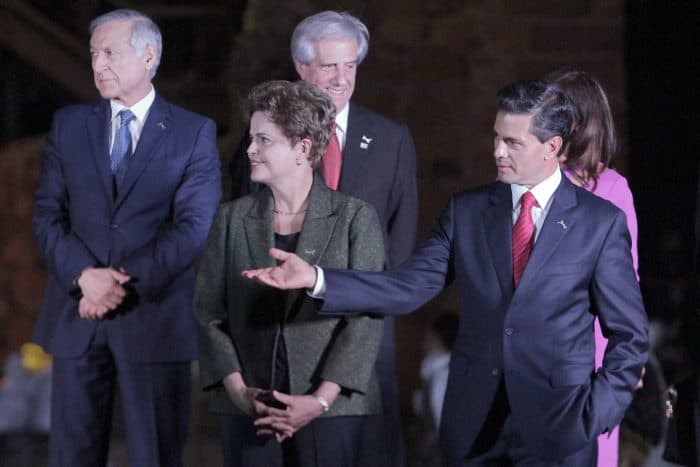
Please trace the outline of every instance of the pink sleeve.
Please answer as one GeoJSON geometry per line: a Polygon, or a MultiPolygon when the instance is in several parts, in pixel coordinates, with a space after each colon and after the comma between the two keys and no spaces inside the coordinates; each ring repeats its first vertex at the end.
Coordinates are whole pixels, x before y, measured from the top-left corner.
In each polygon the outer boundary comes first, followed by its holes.
{"type": "Polygon", "coordinates": [[[627,224],[631,239],[631,252],[634,268],[639,280],[638,265],[638,256],[637,245],[638,229],[636,212],[635,211],[633,197],[627,181],[625,177],[619,176],[610,191],[610,201],[625,213],[627,220],[627,224]]]}

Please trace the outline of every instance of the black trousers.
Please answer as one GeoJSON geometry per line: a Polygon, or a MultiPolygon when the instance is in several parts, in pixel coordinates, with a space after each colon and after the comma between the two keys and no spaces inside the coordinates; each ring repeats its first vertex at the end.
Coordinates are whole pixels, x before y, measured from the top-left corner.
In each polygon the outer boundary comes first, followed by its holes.
{"type": "Polygon", "coordinates": [[[329,467],[357,467],[357,457],[364,416],[342,416],[317,418],[296,432],[293,437],[280,444],[272,437],[261,438],[256,435],[252,419],[244,416],[221,416],[221,430],[223,450],[223,467],[329,467]]]}

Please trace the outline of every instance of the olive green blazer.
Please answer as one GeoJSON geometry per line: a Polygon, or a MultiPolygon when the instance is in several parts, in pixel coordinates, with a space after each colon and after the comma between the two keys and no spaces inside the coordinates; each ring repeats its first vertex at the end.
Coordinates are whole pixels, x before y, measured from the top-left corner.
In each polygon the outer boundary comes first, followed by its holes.
{"type": "MultiPolygon", "coordinates": [[[[275,262],[267,253],[274,244],[272,197],[271,190],[267,189],[222,205],[214,221],[198,272],[195,293],[195,314],[199,336],[200,382],[203,389],[213,391],[209,410],[219,413],[240,414],[225,392],[222,381],[226,375],[239,371],[248,386],[270,388],[275,355],[274,348],[278,331],[283,333],[287,349],[291,394],[307,394],[313,392],[323,379],[338,383],[343,389],[326,416],[372,414],[381,411],[381,402],[374,367],[382,332],[381,318],[368,316],[328,318],[317,315],[318,304],[304,290],[280,291],[257,284],[241,277],[241,270],[273,266],[275,262]],[[277,294],[284,294],[285,325],[281,327],[276,304],[280,300],[277,294]]],[[[384,249],[381,230],[375,210],[365,202],[331,190],[317,177],[313,183],[296,253],[308,262],[322,267],[378,271],[384,267],[384,249]]]]}

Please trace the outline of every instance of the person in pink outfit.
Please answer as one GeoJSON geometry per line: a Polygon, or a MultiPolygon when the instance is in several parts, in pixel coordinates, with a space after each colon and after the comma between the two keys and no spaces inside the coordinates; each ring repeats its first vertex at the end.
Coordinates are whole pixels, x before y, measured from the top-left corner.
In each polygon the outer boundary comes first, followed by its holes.
{"type": "MultiPolygon", "coordinates": [[[[560,165],[569,179],[574,183],[611,202],[626,214],[627,224],[631,239],[631,252],[634,268],[638,278],[637,221],[632,194],[625,177],[611,167],[611,161],[617,148],[617,142],[612,115],[606,94],[599,82],[583,71],[572,70],[549,75],[548,79],[571,99],[576,109],[574,128],[568,149],[560,158],[560,165]]],[[[613,467],[618,465],[618,453],[619,427],[615,427],[610,433],[601,435],[598,440],[598,467],[613,467]]],[[[595,359],[596,368],[601,367],[607,340],[603,335],[599,321],[595,319],[595,359]]]]}

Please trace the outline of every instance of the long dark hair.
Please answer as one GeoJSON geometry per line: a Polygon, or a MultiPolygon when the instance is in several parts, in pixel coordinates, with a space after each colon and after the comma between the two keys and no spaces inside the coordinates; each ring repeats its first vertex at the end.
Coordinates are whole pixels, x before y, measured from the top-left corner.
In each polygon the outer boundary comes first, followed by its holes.
{"type": "Polygon", "coordinates": [[[617,150],[617,139],[610,107],[606,93],[598,81],[587,73],[579,70],[567,70],[549,74],[546,79],[568,96],[575,106],[575,120],[569,145],[565,157],[564,166],[571,171],[574,177],[585,186],[592,182],[594,192],[600,173],[611,165],[613,157],[617,150]]]}

